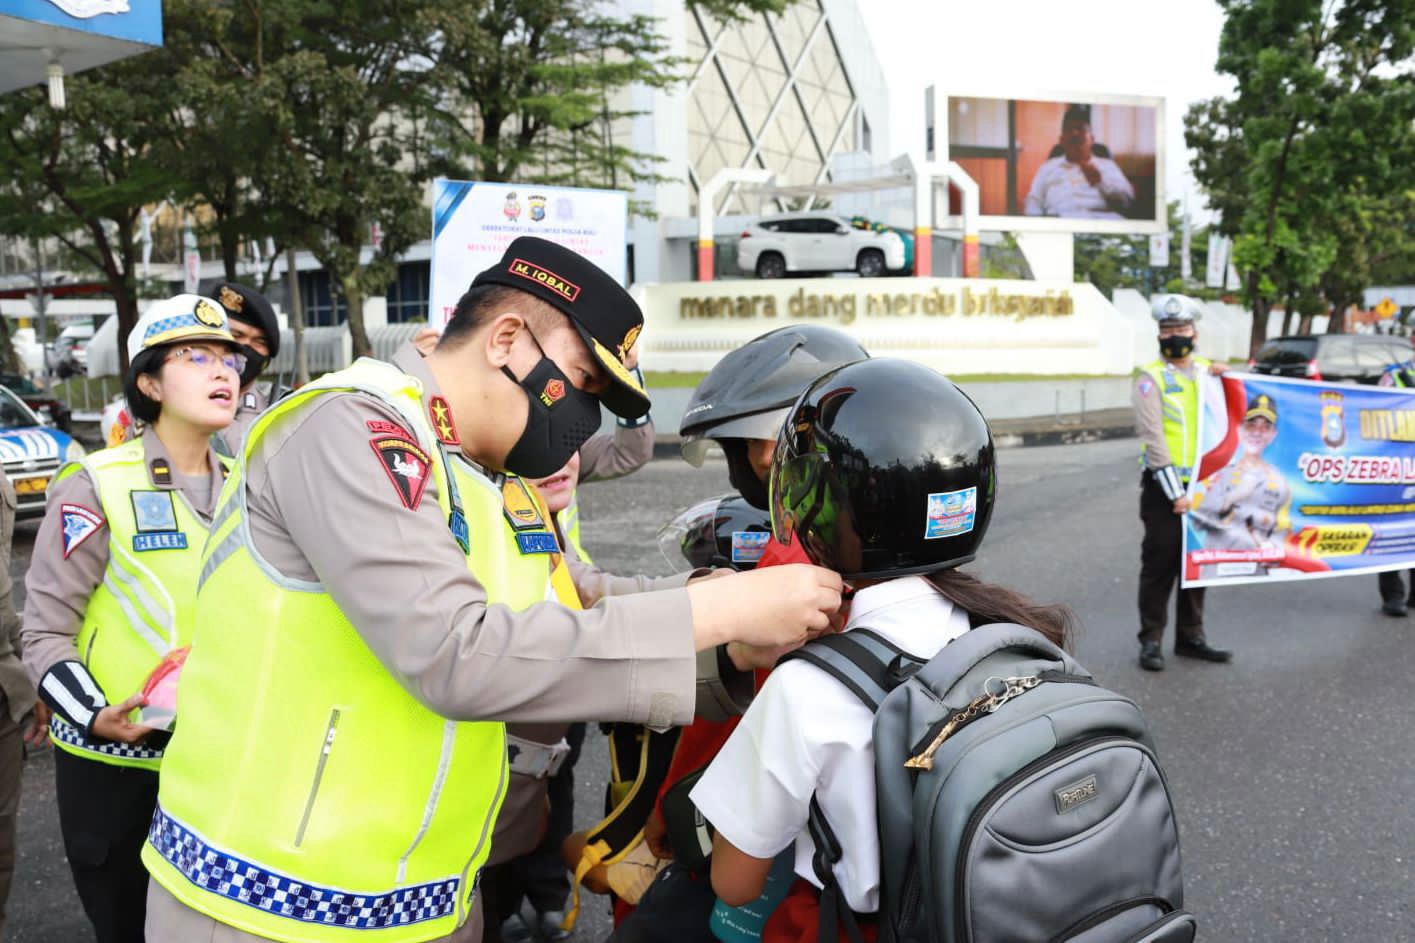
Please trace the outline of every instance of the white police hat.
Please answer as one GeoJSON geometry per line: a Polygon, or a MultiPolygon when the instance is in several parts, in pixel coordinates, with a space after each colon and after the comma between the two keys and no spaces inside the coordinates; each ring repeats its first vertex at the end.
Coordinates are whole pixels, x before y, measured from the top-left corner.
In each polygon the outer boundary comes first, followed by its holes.
{"type": "Polygon", "coordinates": [[[196,294],[182,294],[152,304],[139,319],[127,338],[127,349],[130,364],[144,350],[181,341],[202,339],[219,341],[234,345],[235,341],[230,332],[225,311],[216,301],[196,294]]]}
{"type": "Polygon", "coordinates": [[[1202,309],[1197,301],[1187,296],[1179,294],[1170,294],[1157,297],[1152,305],[1152,316],[1158,322],[1176,322],[1193,323],[1198,321],[1202,315],[1202,309]]]}

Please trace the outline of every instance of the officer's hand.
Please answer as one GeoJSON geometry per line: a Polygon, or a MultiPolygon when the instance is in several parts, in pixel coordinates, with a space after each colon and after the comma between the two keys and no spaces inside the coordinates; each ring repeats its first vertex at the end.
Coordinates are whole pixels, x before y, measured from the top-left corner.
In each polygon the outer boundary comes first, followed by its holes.
{"type": "Polygon", "coordinates": [[[650,850],[658,859],[673,859],[673,853],[668,843],[666,824],[659,810],[656,806],[651,812],[643,830],[644,838],[650,850]]]}
{"type": "Polygon", "coordinates": [[[1079,165],[1089,184],[1093,186],[1098,186],[1101,179],[1101,171],[1093,162],[1089,160],[1079,165]]]}
{"type": "Polygon", "coordinates": [[[26,744],[32,747],[42,747],[46,741],[48,729],[52,715],[51,709],[41,700],[37,700],[32,716],[33,720],[23,733],[23,739],[26,744]]]}
{"type": "Polygon", "coordinates": [[[1229,371],[1229,367],[1225,364],[1215,362],[1210,364],[1209,371],[1213,376],[1220,376],[1229,371]]]}
{"type": "Polygon", "coordinates": [[[153,732],[154,728],[135,723],[129,719],[129,713],[145,704],[145,700],[142,694],[138,693],[117,705],[110,705],[100,710],[92,725],[92,734],[107,740],[132,744],[140,742],[153,732]]]}
{"type": "Polygon", "coordinates": [[[730,578],[708,580],[688,587],[694,616],[695,640],[699,651],[731,640],[765,648],[799,645],[812,635],[826,631],[830,626],[830,616],[838,610],[841,602],[842,581],[838,573],[806,564],[790,564],[734,574],[730,578]]]}
{"type": "Polygon", "coordinates": [[[1188,495],[1180,498],[1173,503],[1173,510],[1176,515],[1181,515],[1187,512],[1191,509],[1192,503],[1188,495]]]}
{"type": "Polygon", "coordinates": [[[799,646],[796,642],[784,646],[764,647],[756,646],[734,641],[727,645],[726,652],[734,667],[742,672],[773,668],[779,659],[799,646]]]}

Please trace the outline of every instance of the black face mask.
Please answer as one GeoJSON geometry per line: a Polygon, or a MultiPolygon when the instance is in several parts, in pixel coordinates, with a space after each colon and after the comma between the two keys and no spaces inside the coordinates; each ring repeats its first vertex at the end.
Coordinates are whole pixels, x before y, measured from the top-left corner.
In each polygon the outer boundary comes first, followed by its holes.
{"type": "Polygon", "coordinates": [[[261,375],[269,364],[269,357],[261,354],[252,347],[244,344],[238,344],[236,349],[246,357],[246,364],[239,378],[240,388],[244,390],[256,381],[261,375]]]}
{"type": "Polygon", "coordinates": [[[524,389],[528,398],[529,410],[525,428],[505,459],[506,470],[526,478],[544,478],[560,470],[601,424],[601,410],[598,398],[577,389],[542,349],[541,359],[525,378],[518,380],[507,366],[501,371],[524,389]]]}
{"type": "Polygon", "coordinates": [[[1189,336],[1173,335],[1159,339],[1159,348],[1161,353],[1165,358],[1173,360],[1180,360],[1190,355],[1194,348],[1194,338],[1189,336]]]}

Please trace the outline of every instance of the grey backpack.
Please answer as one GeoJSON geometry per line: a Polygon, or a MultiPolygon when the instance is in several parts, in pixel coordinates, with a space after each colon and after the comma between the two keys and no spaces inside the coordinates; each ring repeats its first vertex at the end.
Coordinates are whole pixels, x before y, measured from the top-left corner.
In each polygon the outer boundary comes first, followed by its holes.
{"type": "MultiPolygon", "coordinates": [[[[1099,685],[1075,660],[1031,628],[1000,623],[977,626],[924,662],[863,627],[815,641],[790,655],[827,671],[875,712],[873,737],[882,870],[879,943],[1190,943],[1197,933],[1194,918],[1183,910],[1179,836],[1166,782],[1138,706],[1099,685]]],[[[813,798],[808,826],[816,846],[814,868],[822,886],[820,941],[836,943],[838,925],[857,943],[860,933],[831,872],[843,851],[813,798]]]]}

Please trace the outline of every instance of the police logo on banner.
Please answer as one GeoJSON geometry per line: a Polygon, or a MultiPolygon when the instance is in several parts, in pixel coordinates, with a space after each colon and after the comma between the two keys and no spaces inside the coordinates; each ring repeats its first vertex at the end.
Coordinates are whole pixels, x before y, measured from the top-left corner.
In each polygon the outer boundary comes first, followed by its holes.
{"type": "Polygon", "coordinates": [[[66,503],[61,505],[63,550],[63,558],[67,559],[75,549],[96,532],[106,523],[104,518],[96,512],[80,505],[66,503]]]}

